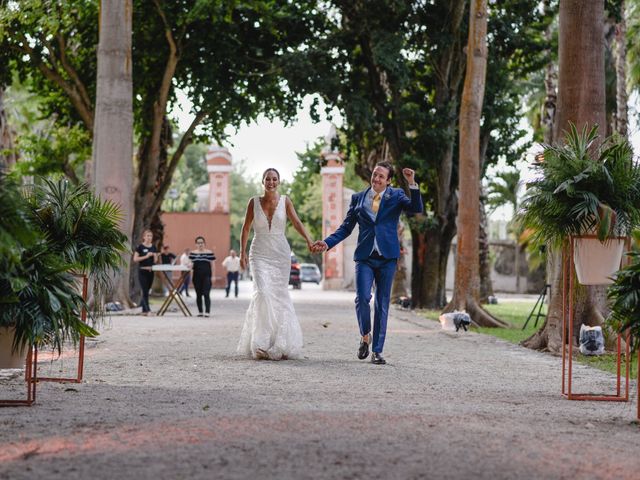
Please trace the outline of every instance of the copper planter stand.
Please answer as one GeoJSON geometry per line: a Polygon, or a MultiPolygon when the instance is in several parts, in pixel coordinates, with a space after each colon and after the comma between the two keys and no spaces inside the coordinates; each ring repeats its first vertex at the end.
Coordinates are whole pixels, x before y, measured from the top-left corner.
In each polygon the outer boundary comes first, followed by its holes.
{"type": "MultiPolygon", "coordinates": [[[[47,382],[70,383],[81,383],[83,378],[84,357],[85,343],[85,336],[81,335],[79,340],[78,351],[78,359],[77,372],[75,377],[66,378],[64,377],[39,377],[37,381],[47,382]]],[[[85,275],[81,275],[82,281],[82,297],[84,302],[86,303],[88,296],[88,277],[85,275]]],[[[83,307],[81,313],[81,321],[86,324],[87,316],[86,307],[83,307]]]]}
{"type": "Polygon", "coordinates": [[[26,398],[20,399],[0,399],[0,407],[32,406],[36,399],[37,373],[37,348],[32,346],[28,350],[26,358],[25,373],[25,380],[27,391],[26,398]]]}
{"type": "MultiPolygon", "coordinates": [[[[615,393],[607,394],[576,393],[572,391],[573,370],[573,337],[574,311],[574,289],[576,281],[573,262],[574,248],[574,243],[577,238],[598,238],[594,235],[585,235],[583,236],[570,236],[568,248],[563,248],[562,255],[562,273],[563,283],[562,288],[563,298],[562,333],[562,395],[571,400],[582,400],[624,402],[629,401],[630,353],[630,338],[628,334],[624,336],[625,344],[625,384],[623,389],[621,384],[622,346],[623,334],[617,334],[616,375],[616,384],[615,393]]],[[[629,241],[628,237],[612,237],[616,239],[623,239],[629,241]]],[[[637,412],[640,419],[640,405],[637,412]]]]}
{"type": "MultiPolygon", "coordinates": [[[[81,383],[83,376],[85,337],[81,336],[79,341],[78,356],[78,363],[76,376],[71,378],[59,377],[37,377],[38,361],[38,350],[36,346],[31,346],[28,351],[25,364],[25,380],[27,387],[27,394],[26,399],[9,400],[7,399],[0,399],[0,407],[25,406],[32,406],[36,399],[36,389],[37,383],[43,381],[63,383],[81,383]]],[[[82,281],[82,298],[86,303],[88,295],[88,277],[85,275],[81,275],[82,281]]],[[[87,315],[86,307],[82,307],[81,318],[82,322],[86,323],[87,315]]]]}

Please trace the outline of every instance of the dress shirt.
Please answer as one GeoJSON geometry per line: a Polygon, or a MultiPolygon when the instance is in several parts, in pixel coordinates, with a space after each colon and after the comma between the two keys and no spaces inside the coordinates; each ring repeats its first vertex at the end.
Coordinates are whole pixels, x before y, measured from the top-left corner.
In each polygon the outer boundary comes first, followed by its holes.
{"type": "Polygon", "coordinates": [[[228,256],[223,260],[222,264],[225,269],[229,272],[238,272],[240,269],[240,257],[236,256],[235,258],[230,256],[228,256]]]}

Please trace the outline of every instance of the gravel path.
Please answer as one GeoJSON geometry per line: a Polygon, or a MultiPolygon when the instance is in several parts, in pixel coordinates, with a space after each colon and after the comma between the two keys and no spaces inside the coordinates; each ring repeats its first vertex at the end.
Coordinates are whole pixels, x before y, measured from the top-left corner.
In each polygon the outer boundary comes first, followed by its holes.
{"type": "MultiPolygon", "coordinates": [[[[291,292],[306,340],[304,360],[261,363],[236,357],[234,352],[249,299],[247,283],[239,299],[224,299],[222,291],[214,291],[214,318],[116,316],[103,328],[101,337],[88,348],[84,383],[77,385],[40,383],[35,407],[0,409],[0,479],[193,479],[361,479],[470,479],[640,479],[640,428],[635,421],[635,381],[632,389],[633,403],[569,402],[560,396],[560,359],[477,334],[440,332],[439,325],[406,311],[392,310],[385,352],[387,366],[375,366],[355,358],[358,340],[352,293],[323,292],[313,284],[291,292]]],[[[576,383],[586,391],[612,389],[612,376],[583,366],[576,366],[576,383]]],[[[2,396],[16,393],[18,381],[0,381],[2,396]]],[[[45,363],[40,372],[46,376],[53,367],[45,363]]]]}

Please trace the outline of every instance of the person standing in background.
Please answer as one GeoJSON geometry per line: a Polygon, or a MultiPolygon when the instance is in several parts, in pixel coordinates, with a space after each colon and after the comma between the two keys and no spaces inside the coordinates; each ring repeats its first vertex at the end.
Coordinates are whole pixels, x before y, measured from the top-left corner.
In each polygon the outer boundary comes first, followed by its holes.
{"type": "MultiPolygon", "coordinates": [[[[162,250],[160,255],[161,265],[172,265],[176,259],[176,255],[170,251],[168,245],[163,245],[162,250]]],[[[169,295],[169,289],[166,284],[162,281],[164,297],[169,295]]],[[[160,272],[157,273],[161,274],[160,272]]]]}
{"type": "Polygon", "coordinates": [[[133,262],[139,264],[139,270],[138,274],[142,295],[141,303],[142,311],[141,315],[146,316],[150,314],[149,293],[153,282],[154,274],[151,267],[156,263],[158,255],[156,247],[153,244],[153,235],[152,231],[147,229],[143,231],[142,239],[142,243],[138,245],[134,253],[133,262]]]}
{"type": "Polygon", "coordinates": [[[188,297],[190,297],[189,292],[189,285],[191,281],[191,270],[193,268],[193,264],[189,257],[191,250],[188,248],[186,248],[179,258],[180,265],[187,266],[190,270],[186,275],[184,282],[179,289],[179,293],[184,293],[188,297]]]}
{"type": "Polygon", "coordinates": [[[176,256],[174,253],[170,252],[169,247],[168,245],[164,245],[162,248],[162,252],[160,255],[161,260],[161,264],[165,265],[169,265],[174,263],[176,256]]]}
{"type": "Polygon", "coordinates": [[[230,290],[232,282],[235,282],[235,298],[239,297],[238,296],[238,280],[240,269],[240,259],[237,255],[234,249],[230,250],[230,255],[225,258],[222,263],[227,272],[227,280],[226,293],[225,297],[229,297],[230,290]]]}
{"type": "Polygon", "coordinates": [[[189,258],[193,264],[193,282],[196,293],[196,300],[199,317],[210,317],[210,292],[213,279],[215,254],[212,251],[205,248],[205,239],[201,235],[195,238],[196,249],[190,253],[189,258]],[[204,301],[204,313],[203,310],[203,299],[204,301]]]}

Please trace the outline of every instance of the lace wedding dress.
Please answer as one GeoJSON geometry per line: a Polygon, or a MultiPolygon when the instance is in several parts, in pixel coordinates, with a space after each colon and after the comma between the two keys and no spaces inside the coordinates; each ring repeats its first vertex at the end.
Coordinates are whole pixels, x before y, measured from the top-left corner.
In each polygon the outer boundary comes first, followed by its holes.
{"type": "Polygon", "coordinates": [[[294,310],[288,289],[289,277],[291,265],[290,248],[285,236],[286,219],[285,198],[282,194],[270,223],[261,205],[259,197],[253,197],[254,223],[254,235],[249,254],[249,262],[253,278],[254,292],[247,313],[237,349],[238,353],[256,358],[265,358],[276,360],[300,357],[303,344],[302,332],[294,310]]]}

